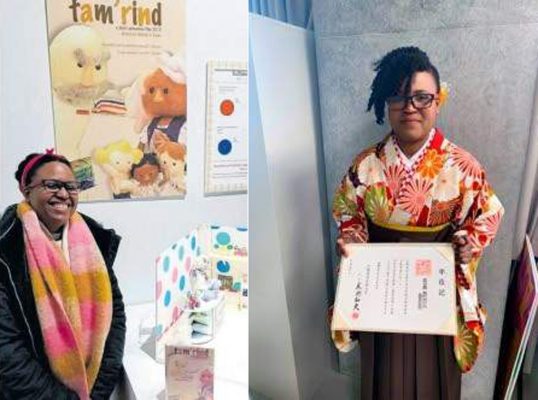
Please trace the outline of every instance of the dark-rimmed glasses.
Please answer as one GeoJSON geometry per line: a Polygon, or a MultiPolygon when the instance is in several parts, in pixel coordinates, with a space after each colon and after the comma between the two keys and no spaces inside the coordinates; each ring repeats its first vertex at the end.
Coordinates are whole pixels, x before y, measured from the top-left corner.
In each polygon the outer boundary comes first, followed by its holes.
{"type": "Polygon", "coordinates": [[[39,186],[43,187],[47,192],[54,193],[58,193],[63,187],[69,194],[77,194],[80,190],[81,186],[80,182],[76,181],[62,181],[54,179],[45,179],[40,182],[36,184],[26,187],[26,189],[32,189],[39,186]]]}
{"type": "Polygon", "coordinates": [[[420,110],[428,108],[431,106],[436,96],[434,94],[426,93],[419,93],[409,96],[404,96],[396,95],[388,97],[386,101],[389,108],[397,111],[402,110],[406,107],[409,102],[412,104],[415,109],[420,110]]]}

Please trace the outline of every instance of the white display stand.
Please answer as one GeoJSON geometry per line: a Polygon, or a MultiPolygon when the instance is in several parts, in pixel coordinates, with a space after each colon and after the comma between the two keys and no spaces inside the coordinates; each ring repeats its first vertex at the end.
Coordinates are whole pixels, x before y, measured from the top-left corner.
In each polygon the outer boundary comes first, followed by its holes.
{"type": "Polygon", "coordinates": [[[321,149],[314,38],[312,32],[263,17],[251,15],[250,20],[251,67],[249,71],[251,89],[249,112],[251,118],[249,172],[249,262],[256,279],[251,279],[249,289],[254,295],[249,298],[251,331],[249,347],[251,361],[249,379],[250,388],[264,398],[293,400],[297,399],[353,399],[351,389],[354,382],[334,372],[331,363],[334,350],[329,337],[329,328],[325,318],[328,306],[327,263],[328,249],[326,215],[324,172],[321,149]]]}
{"type": "MultiPolygon", "coordinates": [[[[215,384],[214,389],[215,399],[248,399],[248,311],[226,308],[222,325],[214,340],[202,346],[215,348],[215,384]]],[[[144,321],[154,321],[155,306],[153,302],[143,303],[144,304],[126,306],[127,329],[124,359],[127,399],[151,400],[156,399],[165,400],[165,366],[156,361],[143,348],[144,342],[140,335],[140,327],[144,321]]]]}

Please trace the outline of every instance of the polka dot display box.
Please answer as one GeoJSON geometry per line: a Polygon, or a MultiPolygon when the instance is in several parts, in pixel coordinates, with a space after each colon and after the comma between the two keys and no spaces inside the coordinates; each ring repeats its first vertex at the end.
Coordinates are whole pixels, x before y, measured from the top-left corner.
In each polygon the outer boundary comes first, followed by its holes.
{"type": "Polygon", "coordinates": [[[240,307],[245,307],[248,294],[248,234],[247,229],[211,226],[211,253],[212,277],[218,279],[221,284],[221,288],[226,294],[228,304],[233,303],[240,307]]]}
{"type": "Polygon", "coordinates": [[[188,295],[191,290],[191,270],[198,257],[202,256],[203,239],[204,229],[202,227],[194,230],[180,239],[169,247],[158,256],[156,260],[156,283],[155,292],[156,314],[156,321],[155,334],[159,340],[173,325],[181,316],[188,307],[188,295]]]}
{"type": "MultiPolygon", "coordinates": [[[[171,337],[178,337],[178,332],[182,331],[185,337],[190,336],[192,324],[190,316],[191,312],[198,307],[210,309],[212,302],[196,305],[192,304],[192,294],[198,273],[202,269],[210,279],[219,279],[221,287],[219,292],[232,293],[246,296],[248,272],[248,232],[246,228],[226,227],[206,225],[200,225],[164,250],[156,259],[156,278],[155,291],[156,321],[155,332],[158,348],[162,347],[171,337]]],[[[218,300],[214,300],[215,304],[219,303],[220,295],[218,300]]]]}

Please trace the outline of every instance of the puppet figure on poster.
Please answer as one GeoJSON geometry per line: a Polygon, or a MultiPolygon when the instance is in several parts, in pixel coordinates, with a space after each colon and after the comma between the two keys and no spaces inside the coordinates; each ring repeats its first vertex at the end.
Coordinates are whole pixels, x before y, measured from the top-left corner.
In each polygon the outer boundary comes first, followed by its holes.
{"type": "Polygon", "coordinates": [[[46,0],[49,47],[49,53],[56,150],[75,164],[75,176],[82,182],[81,201],[153,198],[183,198],[186,193],[186,158],[187,154],[186,123],[187,88],[185,62],[185,0],[162,2],[155,0],[140,3],[87,1],[83,3],[72,0],[46,0]]]}

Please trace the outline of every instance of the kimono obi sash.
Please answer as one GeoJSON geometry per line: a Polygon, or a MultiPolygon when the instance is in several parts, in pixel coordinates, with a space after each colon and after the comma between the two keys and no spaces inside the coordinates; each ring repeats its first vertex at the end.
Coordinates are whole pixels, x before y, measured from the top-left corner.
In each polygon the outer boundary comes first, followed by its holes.
{"type": "Polygon", "coordinates": [[[367,221],[369,242],[373,243],[400,242],[417,242],[421,243],[436,242],[451,242],[454,231],[454,226],[450,223],[445,224],[432,227],[418,227],[374,222],[367,216],[367,221]]]}

